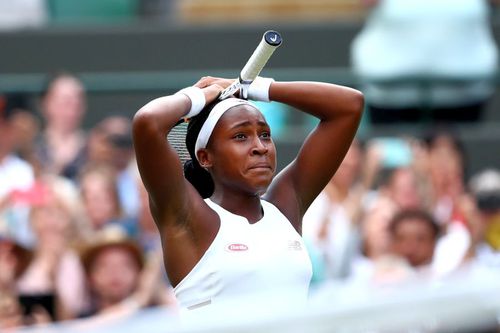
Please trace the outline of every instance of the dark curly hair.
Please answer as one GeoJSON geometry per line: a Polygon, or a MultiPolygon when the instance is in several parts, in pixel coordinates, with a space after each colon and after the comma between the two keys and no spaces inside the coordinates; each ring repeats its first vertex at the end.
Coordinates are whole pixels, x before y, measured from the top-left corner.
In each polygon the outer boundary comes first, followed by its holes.
{"type": "Polygon", "coordinates": [[[184,176],[196,189],[203,198],[208,198],[213,194],[214,188],[214,184],[210,173],[201,166],[196,158],[195,149],[196,141],[203,125],[207,119],[210,113],[219,101],[216,101],[209,104],[196,116],[190,119],[185,140],[186,146],[192,160],[185,161],[184,166],[184,176]]]}

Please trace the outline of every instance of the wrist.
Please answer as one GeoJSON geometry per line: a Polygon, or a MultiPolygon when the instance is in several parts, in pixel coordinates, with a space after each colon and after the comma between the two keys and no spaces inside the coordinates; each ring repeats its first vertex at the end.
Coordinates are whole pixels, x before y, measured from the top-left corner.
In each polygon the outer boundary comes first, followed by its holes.
{"type": "Polygon", "coordinates": [[[270,86],[275,81],[271,78],[257,77],[251,84],[248,90],[248,99],[256,101],[270,102],[269,95],[270,86]]]}
{"type": "Polygon", "coordinates": [[[199,114],[205,106],[206,102],[205,95],[201,88],[195,87],[187,87],[177,92],[176,95],[179,94],[185,95],[189,99],[191,103],[191,107],[189,111],[183,118],[191,118],[199,114]]]}

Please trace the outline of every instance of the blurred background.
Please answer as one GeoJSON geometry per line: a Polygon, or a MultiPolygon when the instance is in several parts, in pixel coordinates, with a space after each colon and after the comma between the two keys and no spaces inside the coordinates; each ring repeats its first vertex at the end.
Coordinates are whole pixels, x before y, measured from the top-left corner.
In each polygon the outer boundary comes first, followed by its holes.
{"type": "MultiPolygon", "coordinates": [[[[499,305],[485,296],[500,295],[495,280],[500,270],[500,83],[498,72],[498,39],[500,35],[500,1],[488,0],[27,0],[0,0],[0,330],[46,325],[55,331],[63,324],[76,321],[88,331],[99,331],[118,320],[117,332],[151,318],[153,309],[158,329],[166,330],[165,318],[175,322],[177,307],[163,268],[159,235],[147,208],[147,196],[136,171],[130,131],[132,115],[147,101],[191,85],[202,76],[236,77],[267,29],[280,31],[284,40],[261,74],[280,80],[316,80],[354,87],[365,93],[365,112],[355,140],[340,169],[304,217],[304,234],[315,269],[311,289],[317,312],[305,312],[310,331],[329,331],[343,320],[341,304],[349,303],[352,316],[371,318],[375,312],[362,314],[360,309],[384,308],[380,300],[386,296],[405,307],[433,308],[433,315],[417,312],[412,321],[392,307],[387,311],[406,320],[381,322],[367,321],[365,326],[354,327],[355,319],[344,323],[346,331],[498,332],[499,305]],[[452,313],[438,313],[435,297],[451,297],[443,307],[459,303],[465,306],[452,313]],[[451,282],[453,298],[435,286],[460,275],[459,282],[451,282]],[[414,289],[428,296],[427,303],[416,303],[414,289]],[[356,299],[356,306],[346,301],[356,299]]],[[[279,169],[291,161],[316,120],[277,103],[260,104],[272,128],[279,155],[279,169]]],[[[291,317],[276,316],[278,326],[292,328],[291,317]]]]}

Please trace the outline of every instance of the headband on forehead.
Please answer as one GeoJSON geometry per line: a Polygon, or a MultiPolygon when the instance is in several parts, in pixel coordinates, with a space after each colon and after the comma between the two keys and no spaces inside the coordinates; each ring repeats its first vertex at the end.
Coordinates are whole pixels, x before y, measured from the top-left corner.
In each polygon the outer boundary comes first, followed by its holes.
{"type": "Polygon", "coordinates": [[[258,109],[254,104],[246,100],[239,99],[235,98],[228,98],[218,103],[211,111],[201,129],[196,140],[195,147],[195,155],[197,159],[196,153],[201,149],[206,148],[211,135],[217,123],[224,113],[230,109],[236,106],[243,105],[248,105],[258,109]]]}

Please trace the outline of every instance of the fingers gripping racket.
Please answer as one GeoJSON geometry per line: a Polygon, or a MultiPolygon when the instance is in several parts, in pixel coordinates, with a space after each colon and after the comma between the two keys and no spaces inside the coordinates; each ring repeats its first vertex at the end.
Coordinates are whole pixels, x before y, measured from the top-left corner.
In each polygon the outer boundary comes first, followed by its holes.
{"type": "Polygon", "coordinates": [[[248,88],[250,85],[259,74],[275,50],[281,45],[282,41],[281,35],[275,31],[270,30],[265,32],[259,44],[241,71],[239,77],[235,82],[225,89],[224,89],[219,97],[219,100],[223,100],[231,96],[239,90],[240,90],[240,98],[247,99],[248,97],[248,88]]]}
{"type": "MultiPolygon", "coordinates": [[[[238,80],[222,91],[219,100],[225,99],[231,96],[239,90],[240,90],[240,97],[246,99],[248,96],[248,87],[259,74],[277,47],[281,46],[282,40],[281,36],[278,32],[269,30],[265,32],[261,41],[245,65],[240,73],[238,80]]],[[[181,120],[169,133],[167,137],[170,144],[176,151],[182,164],[191,158],[185,144],[185,138],[186,136],[188,123],[181,120]]]]}

